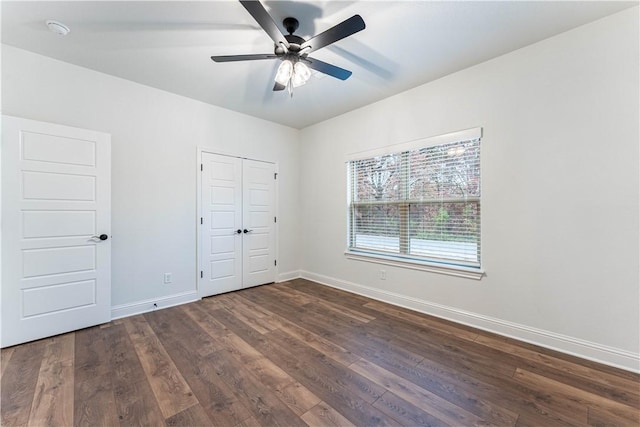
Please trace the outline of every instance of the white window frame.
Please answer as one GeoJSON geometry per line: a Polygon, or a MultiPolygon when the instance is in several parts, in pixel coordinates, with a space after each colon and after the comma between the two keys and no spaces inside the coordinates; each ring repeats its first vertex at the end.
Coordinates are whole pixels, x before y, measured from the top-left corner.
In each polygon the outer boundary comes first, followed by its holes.
{"type": "MultiPolygon", "coordinates": [[[[482,267],[473,267],[414,258],[400,254],[389,255],[382,253],[361,249],[349,248],[351,231],[347,229],[347,248],[344,253],[348,259],[387,265],[416,270],[425,271],[479,280],[485,275],[482,267]]],[[[351,194],[351,177],[349,169],[349,163],[356,160],[366,159],[438,145],[456,142],[473,140],[482,138],[482,128],[479,127],[422,139],[400,144],[396,144],[372,150],[368,150],[350,154],[345,158],[347,174],[347,225],[351,227],[350,216],[352,195],[351,194]]]]}

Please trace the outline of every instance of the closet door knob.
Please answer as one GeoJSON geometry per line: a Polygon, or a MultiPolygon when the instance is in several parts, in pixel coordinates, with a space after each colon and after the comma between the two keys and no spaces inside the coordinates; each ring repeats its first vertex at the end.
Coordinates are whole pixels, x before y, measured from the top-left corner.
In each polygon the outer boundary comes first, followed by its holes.
{"type": "Polygon", "coordinates": [[[242,232],[242,230],[241,229],[237,229],[236,232],[237,234],[241,234],[242,232]]]}
{"type": "Polygon", "coordinates": [[[246,234],[252,232],[253,230],[244,229],[243,232],[246,234]]]}
{"type": "Polygon", "coordinates": [[[102,234],[98,236],[96,235],[91,237],[91,238],[95,238],[100,240],[103,241],[108,239],[108,235],[106,234],[102,234]]]}

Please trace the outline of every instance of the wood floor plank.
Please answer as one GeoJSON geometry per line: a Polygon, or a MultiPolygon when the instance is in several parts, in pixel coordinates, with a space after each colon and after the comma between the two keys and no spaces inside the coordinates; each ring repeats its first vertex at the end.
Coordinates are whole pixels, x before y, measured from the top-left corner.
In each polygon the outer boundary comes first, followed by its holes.
{"type": "Polygon", "coordinates": [[[360,295],[344,291],[333,287],[321,285],[315,282],[303,278],[299,278],[285,283],[286,285],[297,290],[322,298],[324,300],[331,301],[337,304],[351,307],[357,310],[362,308],[367,303],[372,301],[371,299],[360,295]]]}
{"type": "Polygon", "coordinates": [[[278,328],[289,335],[294,337],[329,357],[347,366],[359,359],[359,356],[355,355],[344,348],[335,344],[319,335],[305,329],[286,319],[274,314],[271,317],[272,322],[278,325],[278,328]]]}
{"type": "Polygon", "coordinates": [[[269,317],[272,313],[264,308],[260,304],[256,304],[242,297],[242,291],[225,294],[228,298],[236,304],[240,305],[249,309],[253,313],[260,318],[265,317],[269,317]]]}
{"type": "Polygon", "coordinates": [[[258,311],[247,305],[241,300],[234,295],[224,294],[222,299],[224,308],[232,312],[236,317],[261,333],[265,333],[278,328],[270,322],[269,316],[265,316],[263,310],[258,311]]]}
{"type": "Polygon", "coordinates": [[[364,329],[364,322],[349,315],[345,312],[339,310],[329,309],[318,304],[311,303],[303,307],[306,313],[313,313],[319,316],[321,316],[333,325],[339,325],[343,328],[355,328],[364,329]]]}
{"type": "Polygon", "coordinates": [[[132,383],[146,380],[147,378],[142,366],[141,362],[135,350],[135,347],[126,328],[124,323],[112,325],[111,329],[105,335],[108,341],[107,352],[108,352],[109,370],[112,375],[113,384],[124,383],[132,383]]]}
{"type": "Polygon", "coordinates": [[[109,336],[108,356],[110,363],[112,375],[112,384],[118,418],[122,427],[136,425],[143,426],[164,424],[164,419],[140,361],[123,322],[112,324],[109,336]]]}
{"type": "Polygon", "coordinates": [[[108,334],[111,330],[92,327],[75,332],[74,387],[74,416],[73,421],[75,426],[117,426],[119,423],[113,390],[111,367],[107,356],[108,352],[108,334]]]}
{"type": "Polygon", "coordinates": [[[207,304],[189,304],[179,307],[182,311],[206,332],[213,344],[212,348],[216,351],[225,346],[224,337],[231,332],[225,325],[214,318],[210,313],[217,310],[224,310],[224,307],[216,305],[215,307],[207,304]]]}
{"type": "Polygon", "coordinates": [[[292,378],[265,356],[235,334],[230,334],[225,338],[232,350],[229,352],[238,362],[246,366],[252,373],[256,377],[264,384],[275,390],[283,389],[294,382],[292,378]]]}
{"type": "Polygon", "coordinates": [[[10,347],[1,349],[0,354],[0,379],[4,374],[5,370],[10,360],[12,355],[16,348],[16,346],[12,346],[14,347],[10,347]]]}
{"type": "Polygon", "coordinates": [[[1,417],[1,426],[18,426],[27,425],[43,356],[45,351],[46,341],[36,341],[31,343],[24,344],[15,348],[2,377],[0,399],[2,403],[0,407],[1,417]]]}
{"type": "Polygon", "coordinates": [[[377,318],[372,323],[371,327],[376,329],[376,336],[389,341],[392,347],[399,347],[420,355],[424,358],[429,359],[441,360],[459,369],[472,369],[489,371],[507,378],[512,376],[516,366],[515,361],[509,358],[498,359],[490,349],[481,348],[471,341],[457,338],[449,334],[443,334],[437,331],[432,331],[424,333],[415,329],[404,328],[380,322],[377,318]]]}
{"type": "Polygon", "coordinates": [[[404,426],[448,426],[450,425],[430,414],[427,409],[421,408],[402,399],[390,391],[386,391],[373,405],[384,413],[395,419],[404,426]]]}
{"type": "Polygon", "coordinates": [[[276,284],[273,288],[277,294],[283,296],[281,297],[291,299],[293,303],[299,305],[314,304],[322,307],[327,310],[335,311],[362,323],[366,323],[374,319],[375,317],[363,312],[327,301],[317,297],[301,292],[294,288],[287,286],[276,284]]]}
{"type": "Polygon", "coordinates": [[[424,356],[413,351],[393,344],[390,338],[381,336],[380,333],[369,324],[365,327],[358,327],[341,325],[339,320],[331,317],[325,317],[317,312],[312,312],[301,322],[305,327],[331,338],[332,341],[353,353],[368,358],[384,358],[406,366],[415,366],[423,360],[424,356]]]}
{"type": "Polygon", "coordinates": [[[553,417],[547,416],[550,414],[537,414],[529,412],[519,414],[519,417],[516,423],[516,427],[572,427],[586,425],[581,423],[572,423],[553,417]]]}
{"type": "Polygon", "coordinates": [[[321,402],[320,398],[314,394],[300,383],[296,381],[281,390],[276,391],[280,399],[294,412],[299,416],[301,416],[315,406],[321,402]]]}
{"type": "MultiPolygon", "coordinates": [[[[434,347],[437,351],[429,356],[436,356],[443,361],[454,365],[458,368],[462,367],[466,370],[470,369],[472,373],[487,371],[493,375],[502,370],[501,381],[503,381],[510,377],[515,367],[509,366],[501,366],[497,361],[481,355],[480,361],[485,363],[488,367],[484,368],[482,364],[477,367],[475,363],[476,354],[467,354],[466,357],[460,358],[464,353],[460,354],[458,349],[447,344],[446,346],[438,346],[434,347]],[[451,349],[456,350],[455,357],[451,357],[451,349]],[[498,369],[492,369],[497,366],[498,369]],[[461,361],[464,363],[460,366],[461,361]]],[[[387,364],[385,367],[389,368],[390,365],[400,371],[415,374],[414,369],[408,365],[398,364],[394,358],[387,355],[380,355],[376,353],[367,353],[366,358],[380,364],[387,364]]],[[[443,393],[443,395],[456,398],[458,403],[467,405],[469,410],[486,416],[486,409],[483,413],[483,408],[476,405],[470,405],[466,402],[474,403],[479,401],[472,399],[464,399],[464,396],[458,395],[451,396],[451,393],[443,393]]],[[[413,342],[420,337],[408,336],[401,343],[403,347],[416,348],[432,346],[432,344],[423,338],[419,339],[423,341],[413,342]]],[[[386,331],[384,335],[395,342],[401,334],[401,331],[396,331],[386,331]]],[[[443,339],[450,340],[449,335],[437,334],[433,337],[436,342],[443,339]]],[[[508,412],[503,411],[489,416],[511,418],[508,412]]],[[[443,384],[435,384],[434,390],[443,390],[443,384]]],[[[464,345],[474,345],[467,341],[463,341],[464,345]]],[[[545,405],[537,404],[539,409],[545,405]]],[[[487,402],[486,406],[491,407],[487,402]]],[[[375,325],[366,325],[372,327],[375,325]]]]}
{"type": "MultiPolygon", "coordinates": [[[[588,419],[587,423],[589,426],[600,427],[614,427],[625,426],[629,425],[629,419],[625,416],[620,416],[610,411],[599,409],[601,408],[593,408],[589,407],[588,410],[588,419]]],[[[640,425],[640,423],[635,423],[636,426],[640,425]]]]}
{"type": "Polygon", "coordinates": [[[636,381],[579,364],[577,360],[572,362],[545,354],[523,347],[512,341],[481,334],[477,337],[476,342],[511,355],[520,357],[529,362],[523,368],[533,369],[551,376],[561,381],[570,381],[574,386],[633,407],[640,409],[640,386],[636,381]],[[550,368],[543,370],[536,367],[550,368]]]}
{"type": "Polygon", "coordinates": [[[211,422],[202,406],[200,404],[196,404],[166,419],[166,425],[179,427],[186,426],[208,426],[211,422]]]}
{"type": "Polygon", "coordinates": [[[374,426],[379,425],[400,425],[396,422],[351,393],[356,389],[352,386],[349,392],[333,379],[323,373],[319,373],[316,369],[322,369],[318,363],[312,365],[302,362],[281,344],[272,342],[270,335],[279,333],[274,331],[264,335],[260,334],[221,310],[214,310],[212,313],[231,330],[248,343],[255,347],[314,394],[335,408],[342,408],[341,413],[354,423],[374,426]]]}
{"type": "MultiPolygon", "coordinates": [[[[147,320],[153,327],[168,353],[182,374],[213,424],[223,426],[240,424],[251,416],[249,409],[239,401],[237,392],[231,388],[217,374],[214,366],[210,359],[218,356],[217,352],[205,356],[201,356],[190,348],[199,346],[201,342],[193,338],[201,335],[192,333],[193,326],[189,326],[181,308],[175,308],[160,314],[147,315],[147,320]]],[[[190,306],[195,312],[200,313],[200,307],[205,307],[210,305],[195,304],[190,306]]],[[[224,343],[220,341],[215,341],[220,348],[224,348],[224,343]]],[[[211,331],[217,336],[221,331],[216,329],[211,331]]],[[[216,322],[213,328],[218,328],[216,322]]]]}
{"type": "Polygon", "coordinates": [[[164,417],[168,418],[198,403],[190,388],[176,367],[152,329],[146,321],[143,316],[134,316],[126,319],[124,323],[133,343],[152,390],[164,417]]]}
{"type": "Polygon", "coordinates": [[[415,312],[388,304],[377,301],[373,301],[365,304],[364,306],[419,326],[433,328],[445,333],[452,334],[452,335],[474,341],[478,335],[478,330],[472,330],[461,325],[455,325],[448,322],[433,319],[426,315],[415,312]]]}
{"type": "Polygon", "coordinates": [[[298,306],[303,306],[313,302],[316,298],[303,294],[305,293],[291,292],[287,288],[280,285],[277,285],[269,289],[269,291],[289,302],[298,306]]]}
{"type": "Polygon", "coordinates": [[[377,386],[375,382],[347,367],[328,358],[313,348],[281,331],[274,331],[268,334],[268,339],[273,345],[282,347],[287,349],[301,358],[307,360],[312,360],[320,362],[314,364],[317,372],[334,381],[336,385],[343,388],[353,395],[371,404],[380,397],[384,391],[382,387],[377,386]]]}
{"type": "Polygon", "coordinates": [[[277,395],[274,391],[254,377],[249,370],[244,371],[241,364],[233,358],[224,357],[225,353],[222,350],[219,357],[212,358],[212,362],[216,370],[216,374],[226,381],[228,385],[236,390],[243,396],[243,404],[252,411],[252,415],[263,425],[270,426],[304,426],[306,425],[277,395]]]}
{"type": "Polygon", "coordinates": [[[526,415],[525,419],[534,420],[540,425],[584,425],[586,421],[586,406],[553,395],[544,389],[530,388],[518,383],[511,378],[505,378],[492,372],[464,371],[427,359],[408,372],[388,364],[384,367],[405,378],[411,378],[413,382],[438,394],[464,407],[468,410],[500,425],[509,423],[497,421],[503,418],[507,420],[512,420],[515,414],[520,414],[519,422],[522,423],[522,416],[526,415]]]}
{"type": "Polygon", "coordinates": [[[398,363],[414,366],[421,361],[423,357],[397,346],[390,345],[388,340],[382,339],[373,335],[358,322],[354,322],[350,325],[344,325],[334,316],[326,315],[321,311],[309,310],[309,306],[292,309],[289,305],[265,291],[253,293],[242,293],[248,298],[254,301],[259,301],[269,309],[278,315],[322,337],[330,340],[335,344],[355,354],[370,357],[378,357],[391,359],[398,363]]]}
{"type": "Polygon", "coordinates": [[[334,409],[324,402],[319,402],[318,404],[311,408],[300,417],[311,427],[356,427],[356,426],[334,409]]]}
{"type": "Polygon", "coordinates": [[[637,409],[583,390],[577,388],[543,376],[518,368],[514,376],[516,380],[525,384],[539,388],[544,388],[548,390],[553,390],[554,393],[567,399],[586,406],[600,413],[610,414],[617,419],[625,420],[630,425],[640,425],[640,411],[637,409]]]}
{"type": "Polygon", "coordinates": [[[113,391],[115,399],[115,405],[119,421],[121,427],[134,426],[160,426],[164,424],[164,418],[156,399],[147,380],[143,380],[134,382],[118,381],[113,386],[113,391]]]}
{"type": "Polygon", "coordinates": [[[47,344],[39,373],[38,379],[29,417],[29,425],[36,426],[58,426],[73,425],[74,407],[74,357],[75,333],[70,333],[47,339],[47,344]]]}
{"type": "MultiPolygon", "coordinates": [[[[294,412],[300,415],[319,402],[319,399],[262,354],[239,337],[231,332],[218,337],[229,352],[229,357],[235,357],[237,361],[246,366],[259,381],[272,389],[280,399],[294,412]]],[[[208,326],[216,323],[215,319],[207,313],[202,311],[194,311],[185,309],[186,313],[194,319],[205,331],[208,326]]],[[[232,315],[226,308],[227,315],[232,315]]],[[[219,329],[216,324],[215,329],[219,329]]]]}
{"type": "Polygon", "coordinates": [[[274,347],[269,354],[270,358],[283,367],[289,374],[355,425],[378,426],[399,426],[400,424],[392,418],[358,398],[326,377],[315,370],[315,366],[301,361],[279,347],[274,347]]]}
{"type": "MultiPolygon", "coordinates": [[[[422,407],[430,414],[450,425],[477,425],[482,424],[481,418],[452,403],[445,399],[418,386],[417,385],[378,366],[361,359],[350,366],[351,369],[370,379],[386,389],[389,392],[414,405],[422,407]]],[[[515,416],[513,422],[511,425],[515,424],[515,416]]]]}
{"type": "Polygon", "coordinates": [[[346,388],[339,379],[326,376],[325,370],[320,368],[319,364],[307,362],[294,356],[281,345],[273,344],[266,340],[261,344],[265,345],[266,354],[293,377],[320,398],[356,425],[380,426],[387,425],[399,425],[394,419],[387,416],[357,396],[353,391],[357,388],[352,385],[346,388]]]}
{"type": "Polygon", "coordinates": [[[257,419],[252,416],[248,418],[237,424],[234,424],[234,427],[260,427],[261,425],[257,419]]]}
{"type": "Polygon", "coordinates": [[[375,316],[372,316],[366,313],[326,301],[320,299],[312,303],[325,309],[340,313],[362,323],[367,323],[376,318],[375,316]]]}

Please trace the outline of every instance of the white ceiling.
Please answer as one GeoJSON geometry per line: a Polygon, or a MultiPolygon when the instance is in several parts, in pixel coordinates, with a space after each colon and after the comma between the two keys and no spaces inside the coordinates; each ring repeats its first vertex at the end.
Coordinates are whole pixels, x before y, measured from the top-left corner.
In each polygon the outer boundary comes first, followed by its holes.
{"type": "Polygon", "coordinates": [[[272,93],[277,60],[225,63],[213,63],[209,56],[273,52],[273,43],[238,1],[95,1],[39,2],[23,1],[2,1],[2,42],[54,58],[295,128],[302,128],[417,86],[638,4],[638,2],[594,1],[512,1],[508,2],[442,1],[262,1],[279,26],[285,17],[293,16],[301,22],[296,34],[306,38],[319,33],[357,13],[363,17],[367,29],[311,54],[315,57],[354,72],[350,79],[342,81],[316,73],[307,85],[296,89],[291,99],[286,91],[272,93]],[[60,36],[49,32],[44,23],[48,19],[58,20],[71,28],[70,35],[60,36]]]}

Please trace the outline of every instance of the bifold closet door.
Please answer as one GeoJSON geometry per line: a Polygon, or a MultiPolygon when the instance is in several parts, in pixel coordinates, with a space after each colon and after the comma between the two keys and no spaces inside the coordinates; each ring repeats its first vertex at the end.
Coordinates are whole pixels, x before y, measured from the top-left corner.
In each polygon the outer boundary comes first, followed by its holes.
{"type": "Polygon", "coordinates": [[[276,267],[275,248],[275,165],[271,163],[249,160],[244,159],[242,163],[243,175],[243,239],[242,243],[243,255],[242,259],[243,265],[243,288],[273,282],[275,278],[276,267]]]}
{"type": "Polygon", "coordinates": [[[203,153],[202,160],[202,210],[201,223],[202,261],[202,276],[200,280],[201,296],[211,295],[241,289],[242,281],[242,159],[231,157],[203,153]]]}
{"type": "Polygon", "coordinates": [[[270,163],[208,153],[202,153],[201,198],[202,202],[201,229],[202,255],[201,260],[200,295],[204,297],[256,285],[273,282],[275,278],[275,216],[274,212],[275,192],[274,165],[270,163]]]}

